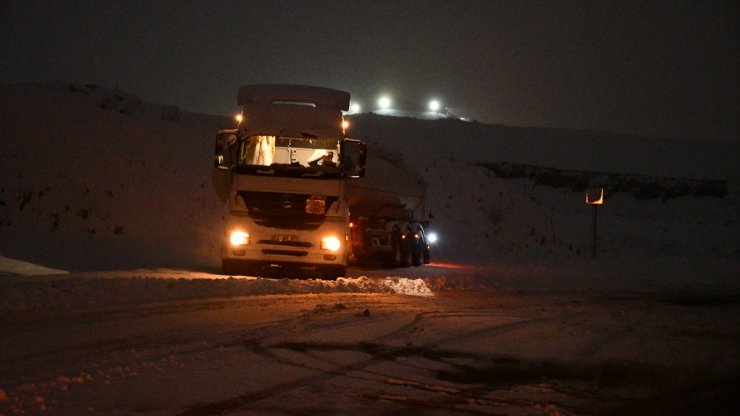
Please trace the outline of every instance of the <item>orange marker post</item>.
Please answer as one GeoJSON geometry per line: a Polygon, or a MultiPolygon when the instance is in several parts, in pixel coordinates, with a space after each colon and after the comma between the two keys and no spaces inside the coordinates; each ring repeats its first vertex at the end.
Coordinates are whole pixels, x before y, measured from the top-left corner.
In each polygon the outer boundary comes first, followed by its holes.
{"type": "Polygon", "coordinates": [[[588,191],[586,191],[585,204],[593,206],[593,212],[592,249],[592,257],[596,257],[597,228],[597,207],[604,204],[604,189],[602,186],[599,198],[595,200],[590,200],[589,197],[588,191]]]}

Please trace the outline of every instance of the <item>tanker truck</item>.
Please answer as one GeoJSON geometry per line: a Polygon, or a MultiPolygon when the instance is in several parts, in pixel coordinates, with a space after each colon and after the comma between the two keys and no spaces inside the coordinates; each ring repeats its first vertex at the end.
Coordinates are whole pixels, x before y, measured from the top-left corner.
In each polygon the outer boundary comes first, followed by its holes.
{"type": "Polygon", "coordinates": [[[217,132],[213,181],[216,192],[224,203],[221,255],[223,273],[229,274],[264,275],[278,269],[309,270],[329,279],[344,276],[349,261],[376,262],[388,267],[419,266],[430,261],[428,234],[429,216],[425,200],[426,184],[422,176],[405,166],[400,156],[371,144],[369,153],[367,143],[347,137],[348,123],[343,114],[349,107],[350,96],[347,92],[321,87],[298,85],[263,84],[242,86],[238,89],[237,104],[242,112],[236,117],[237,127],[217,132]]]}

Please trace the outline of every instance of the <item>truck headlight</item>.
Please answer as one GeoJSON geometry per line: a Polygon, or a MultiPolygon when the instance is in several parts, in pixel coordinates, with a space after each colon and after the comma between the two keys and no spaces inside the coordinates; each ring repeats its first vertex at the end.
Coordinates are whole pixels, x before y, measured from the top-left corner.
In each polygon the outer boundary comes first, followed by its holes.
{"type": "Polygon", "coordinates": [[[242,231],[233,231],[230,235],[229,240],[232,246],[240,246],[249,244],[249,233],[242,231]]]}
{"type": "Polygon", "coordinates": [[[325,250],[334,251],[338,251],[341,247],[341,242],[337,237],[333,236],[329,236],[322,238],[320,247],[325,250]]]}

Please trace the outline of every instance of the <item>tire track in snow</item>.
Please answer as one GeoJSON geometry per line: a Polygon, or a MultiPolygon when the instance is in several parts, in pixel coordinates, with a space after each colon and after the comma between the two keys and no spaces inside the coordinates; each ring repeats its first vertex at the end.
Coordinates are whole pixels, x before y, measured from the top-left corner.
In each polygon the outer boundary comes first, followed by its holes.
{"type": "MultiPolygon", "coordinates": [[[[444,362],[444,358],[465,357],[478,357],[478,355],[455,350],[437,349],[432,346],[455,340],[502,334],[547,321],[549,318],[534,318],[485,328],[472,332],[465,336],[451,336],[438,339],[421,346],[390,347],[381,344],[385,341],[396,338],[416,328],[428,316],[443,317],[447,315],[438,311],[417,313],[413,320],[371,340],[354,343],[334,343],[287,341],[268,345],[243,345],[249,350],[268,359],[318,372],[319,374],[299,378],[256,391],[250,392],[221,401],[193,406],[178,415],[183,416],[198,416],[222,414],[235,411],[256,402],[300,388],[344,376],[353,371],[364,371],[368,367],[379,362],[390,361],[402,356],[420,356],[437,361],[444,362]],[[277,356],[269,350],[287,349],[317,359],[333,366],[333,369],[322,369],[308,366],[277,356]],[[323,351],[327,352],[344,351],[368,353],[371,357],[349,364],[340,364],[312,353],[312,351],[323,351]]],[[[299,318],[304,329],[306,322],[311,321],[312,316],[299,318]]],[[[460,316],[460,312],[449,313],[451,317],[460,316]]]]}
{"type": "MultiPolygon", "coordinates": [[[[386,360],[384,356],[373,355],[369,358],[349,365],[337,365],[337,369],[329,370],[312,369],[304,366],[300,367],[322,372],[315,375],[303,377],[253,392],[250,392],[218,402],[193,406],[177,416],[205,416],[216,415],[231,412],[258,401],[296,389],[344,375],[351,371],[361,370],[374,363],[386,360]]],[[[255,351],[266,357],[275,358],[273,354],[265,351],[271,349],[287,348],[293,350],[307,348],[311,344],[293,343],[281,343],[265,348],[259,348],[255,351]]],[[[417,314],[412,322],[404,325],[375,339],[377,340],[386,339],[413,326],[421,320],[423,314],[417,314]]],[[[373,350],[372,343],[362,343],[344,345],[338,344],[330,348],[348,349],[354,351],[363,352],[363,345],[365,345],[364,349],[373,350]]],[[[288,363],[294,365],[296,363],[288,363]]]]}

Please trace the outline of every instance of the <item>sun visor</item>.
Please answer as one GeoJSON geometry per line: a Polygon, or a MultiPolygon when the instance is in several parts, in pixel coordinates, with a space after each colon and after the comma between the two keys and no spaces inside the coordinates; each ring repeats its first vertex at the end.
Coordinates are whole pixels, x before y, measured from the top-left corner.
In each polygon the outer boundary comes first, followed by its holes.
{"type": "Polygon", "coordinates": [[[341,139],[345,135],[341,127],[342,115],[340,111],[335,109],[290,105],[263,105],[257,103],[244,105],[243,117],[244,121],[242,127],[250,135],[258,134],[263,135],[302,137],[311,136],[316,137],[341,139]]]}
{"type": "Polygon", "coordinates": [[[281,84],[260,84],[241,86],[238,91],[237,105],[260,104],[272,104],[276,102],[291,102],[312,104],[317,108],[329,108],[337,110],[345,111],[349,110],[350,93],[346,92],[322,87],[299,85],[281,84]]]}

